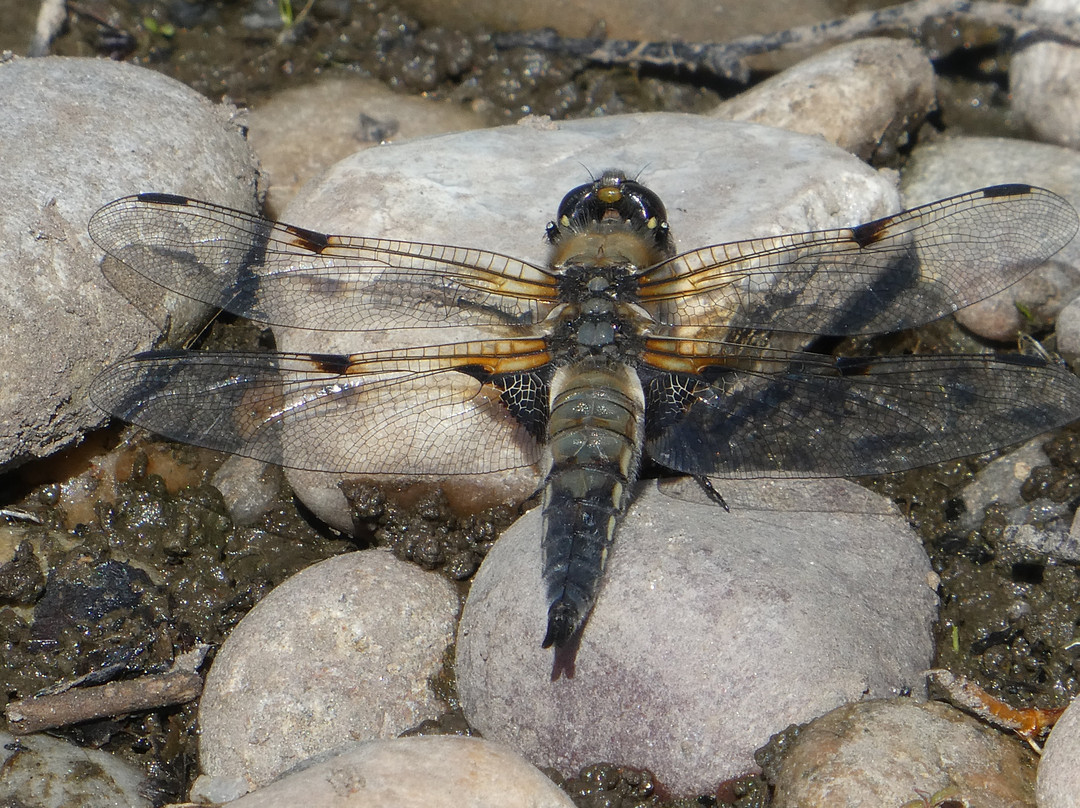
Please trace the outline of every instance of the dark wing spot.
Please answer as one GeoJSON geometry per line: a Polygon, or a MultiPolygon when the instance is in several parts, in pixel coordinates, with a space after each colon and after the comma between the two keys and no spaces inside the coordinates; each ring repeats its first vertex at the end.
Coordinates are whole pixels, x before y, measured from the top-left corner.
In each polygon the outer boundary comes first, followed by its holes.
{"type": "Polygon", "coordinates": [[[329,237],[325,234],[292,225],[286,225],[282,228],[295,237],[292,242],[293,245],[309,251],[316,254],[319,254],[326,249],[329,243],[329,237]]]}
{"type": "Polygon", "coordinates": [[[864,248],[877,241],[886,229],[890,220],[887,218],[867,223],[861,224],[851,228],[852,238],[859,246],[864,248]]]}
{"type": "Polygon", "coordinates": [[[183,196],[165,193],[147,192],[138,194],[137,199],[141,202],[177,206],[187,206],[191,200],[183,196]]]}
{"type": "Polygon", "coordinates": [[[847,376],[868,375],[872,370],[874,363],[874,357],[863,357],[856,356],[852,357],[836,357],[835,362],[836,368],[839,372],[841,376],[847,376]]]}
{"type": "Polygon", "coordinates": [[[349,369],[351,365],[351,361],[349,356],[341,354],[312,354],[309,358],[321,371],[337,375],[345,374],[349,369]]]}
{"type": "Polygon", "coordinates": [[[982,194],[988,198],[1004,197],[1009,196],[1023,196],[1031,194],[1032,190],[1032,186],[1025,184],[1001,184],[1003,185],[994,186],[983,189],[982,194]]]}

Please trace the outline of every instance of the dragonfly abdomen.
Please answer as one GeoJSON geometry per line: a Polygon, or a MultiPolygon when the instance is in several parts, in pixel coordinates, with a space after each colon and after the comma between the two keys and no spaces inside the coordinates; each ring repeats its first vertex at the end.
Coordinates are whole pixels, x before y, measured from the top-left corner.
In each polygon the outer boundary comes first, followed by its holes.
{"type": "Polygon", "coordinates": [[[581,627],[595,600],[617,523],[625,511],[641,464],[645,399],[637,375],[630,367],[596,356],[559,369],[552,381],[548,435],[552,464],[546,483],[543,502],[543,572],[549,603],[548,629],[542,646],[562,646],[581,627]]]}

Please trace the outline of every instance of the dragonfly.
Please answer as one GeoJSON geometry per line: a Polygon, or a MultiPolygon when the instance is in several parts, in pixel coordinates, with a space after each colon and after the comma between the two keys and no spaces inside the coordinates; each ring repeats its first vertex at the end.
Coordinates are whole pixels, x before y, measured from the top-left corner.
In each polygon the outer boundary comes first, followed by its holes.
{"type": "Polygon", "coordinates": [[[822,338],[873,336],[922,326],[1011,286],[1067,244],[1078,230],[1078,215],[1066,200],[1045,189],[1019,183],[982,188],[851,227],[746,240],[677,252],[663,203],[657,194],[620,170],[609,170],[565,194],[546,230],[550,259],[543,265],[476,248],[323,233],[173,194],[147,193],[117,199],[94,214],[88,232],[103,251],[159,286],[264,325],[321,331],[400,334],[398,346],[355,353],[148,351],[122,360],[106,369],[91,386],[91,400],[115,416],[173,439],[296,468],[361,475],[400,475],[441,478],[539,466],[543,474],[543,575],[549,608],[543,648],[579,641],[600,589],[607,557],[644,463],[695,477],[838,477],[889,473],[1004,447],[1080,418],[1080,380],[1051,358],[1018,354],[836,356],[819,348],[822,338]],[[430,448],[448,434],[453,445],[430,448]]]}

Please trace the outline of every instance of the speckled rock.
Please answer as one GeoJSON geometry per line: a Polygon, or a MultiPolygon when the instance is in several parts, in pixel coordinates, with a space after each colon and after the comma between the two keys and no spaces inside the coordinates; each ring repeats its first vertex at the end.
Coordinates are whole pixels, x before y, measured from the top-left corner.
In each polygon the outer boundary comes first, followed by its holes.
{"type": "Polygon", "coordinates": [[[229,808],[381,808],[424,808],[440,805],[468,808],[573,808],[574,803],[541,772],[505,748],[478,738],[451,736],[425,736],[350,745],[236,801],[228,803],[229,808]]]}
{"type": "Polygon", "coordinates": [[[244,778],[250,786],[264,784],[305,759],[348,742],[392,737],[446,709],[431,690],[428,679],[437,673],[452,635],[459,599],[447,580],[394,558],[387,550],[373,550],[342,555],[309,567],[271,592],[239,623],[220,650],[208,675],[200,706],[200,760],[203,772],[214,777],[244,778]]]}
{"type": "Polygon", "coordinates": [[[904,134],[918,127],[935,103],[935,76],[931,62],[921,48],[905,40],[870,38],[843,44],[801,62],[721,104],[711,115],[727,120],[754,122],[823,137],[827,141],[866,159],[888,157],[904,134]]]}
{"type": "MultiPolygon", "coordinates": [[[[1080,147],[1080,48],[1075,44],[1044,41],[1026,43],[1013,56],[1009,76],[1009,88],[1014,108],[1041,139],[1075,149],[1080,147]]],[[[1033,0],[1028,5],[1030,9],[1070,16],[1080,15],[1080,0],[1033,0]]]]}
{"type": "Polygon", "coordinates": [[[1019,739],[1010,738],[947,705],[936,702],[920,703],[907,699],[849,704],[825,715],[803,728],[785,756],[775,783],[774,808],[835,805],[850,808],[876,808],[897,806],[935,794],[957,800],[957,804],[982,808],[1029,808],[1033,807],[1034,755],[1019,739]]]}
{"type": "Polygon", "coordinates": [[[329,78],[310,85],[287,89],[251,109],[248,116],[249,138],[259,157],[262,169],[269,179],[264,210],[273,217],[278,215],[301,185],[333,164],[359,150],[391,142],[446,132],[480,128],[486,124],[481,116],[464,108],[459,103],[407,96],[390,90],[384,83],[356,76],[348,78],[329,78]]]}
{"type": "Polygon", "coordinates": [[[151,803],[141,792],[146,784],[144,775],[130,764],[103,751],[76,746],[64,740],[39,734],[17,738],[8,732],[0,732],[0,802],[5,806],[33,806],[39,808],[150,808],[151,803]]]}
{"type": "MultiPolygon", "coordinates": [[[[288,222],[326,232],[400,238],[483,248],[541,264],[548,260],[542,233],[565,193],[606,168],[617,167],[642,178],[666,203],[676,244],[682,249],[758,236],[852,224],[877,218],[898,208],[891,182],[848,154],[816,138],[765,127],[687,115],[648,114],[554,124],[537,119],[518,125],[425,139],[368,150],[344,160],[299,193],[282,217],[288,222]]],[[[322,445],[340,452],[340,467],[377,472],[377,464],[427,471],[444,456],[458,460],[445,484],[452,501],[476,510],[501,501],[522,501],[534,492],[540,480],[525,451],[496,463],[479,462],[494,430],[501,430],[504,445],[522,446],[497,419],[461,419],[458,430],[435,429],[408,416],[375,424],[341,422],[340,433],[323,434],[322,445]],[[362,464],[353,459],[359,442],[379,447],[377,455],[361,450],[362,464]],[[478,476],[478,470],[502,466],[504,472],[478,476]],[[395,449],[409,454],[397,459],[395,449]]],[[[394,330],[349,335],[276,329],[278,345],[286,350],[341,353],[481,337],[479,332],[463,329],[425,333],[405,341],[394,330]]],[[[291,471],[288,479],[304,503],[323,520],[343,531],[353,530],[352,518],[339,484],[343,476],[291,471]]]]}
{"type": "MultiPolygon", "coordinates": [[[[229,109],[215,106],[191,89],[152,71],[102,59],[49,58],[0,63],[0,90],[5,100],[5,114],[0,117],[0,142],[6,144],[0,166],[0,192],[5,202],[5,215],[0,218],[0,263],[8,268],[0,279],[0,330],[4,335],[4,361],[0,371],[0,466],[47,454],[75,441],[83,431],[101,424],[106,416],[85,398],[88,384],[107,363],[133,351],[148,348],[161,332],[104,280],[98,265],[102,255],[87,235],[87,223],[95,209],[118,196],[149,190],[168,191],[209,198],[237,207],[254,207],[255,173],[250,151],[229,109]]],[[[187,320],[202,308],[177,307],[173,324],[187,320]]]]}
{"type": "MultiPolygon", "coordinates": [[[[1045,187],[1065,197],[1076,207],[1080,207],[1080,154],[1070,149],[1011,139],[963,137],[942,141],[918,148],[901,176],[901,185],[905,206],[911,207],[968,190],[1001,183],[1025,183],[1045,187]]],[[[957,313],[957,320],[981,337],[1015,344],[1022,321],[1021,309],[1029,312],[1036,322],[1050,322],[1080,290],[1080,239],[1075,239],[1040,268],[1010,288],[957,313]]]]}
{"type": "Polygon", "coordinates": [[[574,774],[582,764],[599,761],[650,769],[666,788],[683,796],[708,792],[725,780],[757,769],[751,753],[788,724],[807,720],[865,694],[884,698],[908,686],[920,692],[932,652],[930,629],[937,601],[926,580],[931,568],[917,538],[889,502],[849,482],[716,481],[732,512],[726,513],[705,498],[693,482],[685,480],[662,493],[652,484],[640,493],[617,534],[600,597],[586,626],[576,658],[541,649],[547,609],[540,572],[540,511],[529,512],[499,539],[475,578],[459,627],[456,667],[459,693],[467,720],[486,737],[513,746],[534,763],[574,774]]]}
{"type": "Polygon", "coordinates": [[[1036,791],[1038,808],[1080,808],[1080,721],[1080,699],[1075,699],[1057,722],[1046,741],[1038,769],[1036,791]]]}

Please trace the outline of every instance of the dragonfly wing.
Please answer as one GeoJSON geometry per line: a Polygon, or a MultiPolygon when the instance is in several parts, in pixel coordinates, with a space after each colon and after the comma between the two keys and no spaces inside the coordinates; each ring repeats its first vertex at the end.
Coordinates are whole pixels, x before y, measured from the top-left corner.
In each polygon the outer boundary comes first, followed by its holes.
{"type": "Polygon", "coordinates": [[[647,424],[647,452],[661,465],[687,473],[759,477],[790,476],[808,477],[851,476],[893,472],[999,448],[1071,422],[1080,416],[1080,380],[1061,364],[1024,356],[912,356],[854,359],[743,348],[743,356],[700,376],[660,374],[647,383],[647,401],[653,404],[653,420],[647,424]]]}
{"type": "Polygon", "coordinates": [[[130,357],[108,368],[93,384],[90,397],[100,407],[125,420],[174,439],[300,469],[358,474],[433,475],[473,474],[531,466],[539,460],[541,447],[501,401],[501,390],[470,375],[470,350],[487,350],[488,344],[447,346],[448,350],[425,349],[347,356],[267,353],[151,352],[130,357]]]}
{"type": "Polygon", "coordinates": [[[788,235],[713,246],[685,253],[648,270],[640,275],[642,303],[662,324],[734,331],[771,330],[825,335],[876,334],[917,327],[983,299],[1017,282],[1069,242],[1078,230],[1077,213],[1067,201],[1049,191],[1023,184],[991,187],[942,200],[853,228],[788,235]]]}
{"type": "Polygon", "coordinates": [[[551,309],[556,293],[554,276],[539,267],[496,253],[448,246],[324,234],[204,202],[166,194],[143,194],[115,200],[98,211],[89,222],[90,237],[108,254],[160,286],[227,311],[267,324],[333,331],[460,325],[529,323],[539,321],[551,309]]]}

